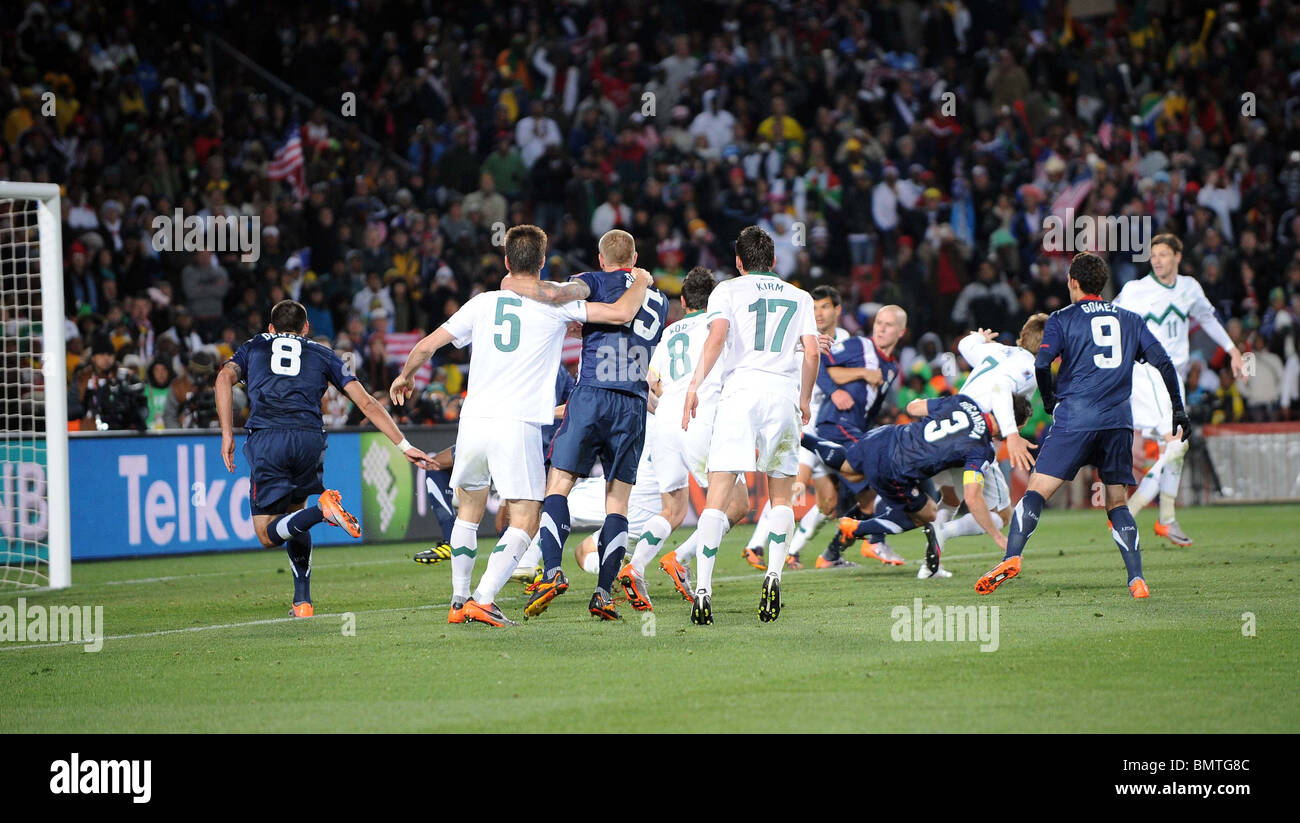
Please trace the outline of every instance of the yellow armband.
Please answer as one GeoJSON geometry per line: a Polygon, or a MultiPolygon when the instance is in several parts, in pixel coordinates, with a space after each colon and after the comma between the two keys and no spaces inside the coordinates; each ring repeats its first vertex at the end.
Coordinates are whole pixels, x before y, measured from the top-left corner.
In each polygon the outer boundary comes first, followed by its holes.
{"type": "Polygon", "coordinates": [[[977,483],[981,485],[985,483],[983,473],[967,469],[964,473],[963,478],[963,484],[968,485],[972,483],[977,483]]]}

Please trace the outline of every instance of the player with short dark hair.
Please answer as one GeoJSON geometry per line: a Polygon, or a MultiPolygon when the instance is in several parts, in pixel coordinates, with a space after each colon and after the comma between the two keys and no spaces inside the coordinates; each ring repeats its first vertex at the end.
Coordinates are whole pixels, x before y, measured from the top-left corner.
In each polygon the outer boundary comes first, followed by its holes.
{"type": "Polygon", "coordinates": [[[312,542],[309,529],[323,521],[344,528],[352,537],[361,537],[358,520],[343,508],[339,492],[323,486],[323,459],[326,443],[320,400],[331,384],[346,394],[379,430],[388,436],[412,464],[427,465],[427,455],[409,443],[383,407],[367,393],[346,363],[331,349],[310,339],[305,307],[293,300],[282,300],[273,307],[267,331],[244,343],[223,366],[215,384],[217,412],[222,432],[222,457],[229,472],[234,472],[233,386],[242,379],[247,384],[250,407],[244,453],[250,465],[250,503],[255,531],[264,548],[286,545],[294,575],[293,617],[310,617],[313,613],[310,592],[312,542]],[[307,496],[320,493],[317,506],[304,509],[307,496]]]}
{"type": "Polygon", "coordinates": [[[976,582],[976,592],[987,595],[1020,572],[1023,548],[1036,527],[1046,501],[1085,464],[1095,466],[1104,485],[1110,529],[1125,562],[1130,593],[1136,598],[1149,598],[1149,588],[1143,577],[1137,527],[1127,504],[1127,486],[1134,484],[1131,453],[1133,432],[1131,405],[1133,362],[1146,362],[1158,369],[1171,397],[1173,430],[1186,438],[1190,424],[1182,404],[1176,371],[1165,350],[1140,316],[1099,297],[1110,272],[1104,259],[1083,252],[1072,259],[1067,282],[1072,304],[1053,313],[1046,322],[1035,365],[1036,379],[1045,409],[1054,414],[1053,424],[1043,440],[1027,492],[1015,508],[1005,558],[976,582]],[[1059,356],[1062,362],[1054,385],[1050,366],[1059,356]]]}

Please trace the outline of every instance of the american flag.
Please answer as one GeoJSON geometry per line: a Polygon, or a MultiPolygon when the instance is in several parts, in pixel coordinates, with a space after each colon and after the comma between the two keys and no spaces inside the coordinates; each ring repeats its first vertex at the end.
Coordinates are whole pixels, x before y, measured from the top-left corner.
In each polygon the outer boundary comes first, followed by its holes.
{"type": "Polygon", "coordinates": [[[291,126],[284,142],[276,151],[267,168],[267,176],[269,180],[276,181],[287,179],[291,181],[295,197],[302,201],[308,194],[305,179],[305,165],[299,124],[295,121],[291,126]]]}
{"type": "MultiPolygon", "coordinates": [[[[405,333],[389,332],[384,335],[387,358],[389,362],[400,369],[404,365],[411,351],[425,335],[422,331],[417,330],[405,333]]],[[[422,391],[431,381],[433,374],[433,366],[427,361],[413,376],[413,382],[417,391],[422,391]]]]}

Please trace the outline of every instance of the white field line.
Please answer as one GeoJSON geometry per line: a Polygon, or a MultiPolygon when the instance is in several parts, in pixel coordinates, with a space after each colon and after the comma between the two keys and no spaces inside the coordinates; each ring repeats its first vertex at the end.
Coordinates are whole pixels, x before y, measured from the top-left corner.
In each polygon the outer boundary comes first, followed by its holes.
{"type": "MultiPolygon", "coordinates": [[[[209,631],[234,629],[293,622],[305,618],[281,617],[233,623],[214,624],[157,630],[148,632],[105,636],[103,641],[116,641],[209,631]]],[[[376,614],[449,608],[451,603],[434,604],[361,610],[341,613],[318,613],[314,618],[340,618],[345,614],[376,614]]],[[[34,649],[73,645],[85,645],[86,640],[12,645],[0,645],[0,652],[27,649],[34,649]]],[[[101,585],[155,582],[228,573],[221,572],[121,581],[103,581],[101,585]]],[[[715,578],[714,583],[725,583],[753,581],[761,574],[756,570],[749,574],[715,578]]],[[[1001,552],[960,555],[967,558],[1002,556],[1001,552]]],[[[364,563],[336,564],[340,566],[365,565],[406,561],[387,560],[364,563]]],[[[498,597],[498,601],[508,602],[521,600],[522,596],[498,597]]],[[[795,571],[787,571],[786,574],[803,574],[816,570],[804,569],[795,571]]],[[[231,572],[241,574],[246,572],[231,572]]]]}

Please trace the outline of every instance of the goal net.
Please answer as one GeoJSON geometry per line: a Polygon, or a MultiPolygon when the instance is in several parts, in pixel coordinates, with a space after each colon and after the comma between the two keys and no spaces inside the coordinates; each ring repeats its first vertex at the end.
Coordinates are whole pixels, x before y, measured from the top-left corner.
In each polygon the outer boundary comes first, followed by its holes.
{"type": "Polygon", "coordinates": [[[29,588],[63,588],[70,585],[70,531],[66,360],[59,189],[57,185],[0,182],[0,431],[0,589],[29,588]]]}

